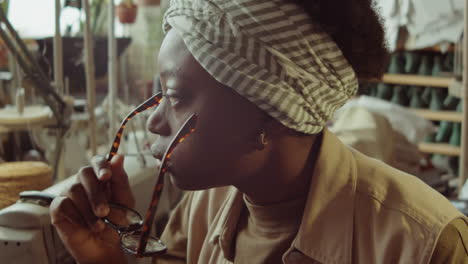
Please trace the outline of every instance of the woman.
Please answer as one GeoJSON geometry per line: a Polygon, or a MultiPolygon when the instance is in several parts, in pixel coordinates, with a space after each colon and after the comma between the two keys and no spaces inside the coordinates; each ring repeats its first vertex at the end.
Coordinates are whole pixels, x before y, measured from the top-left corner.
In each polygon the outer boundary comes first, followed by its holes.
{"type": "MultiPolygon", "coordinates": [[[[352,2],[346,1],[230,0],[173,0],[165,16],[166,35],[158,59],[164,100],[152,114],[147,123],[149,131],[161,135],[151,148],[155,157],[160,160],[170,141],[186,119],[195,112],[198,117],[197,130],[174,150],[168,169],[171,181],[181,189],[190,190],[172,214],[161,238],[168,246],[168,255],[155,259],[156,263],[438,263],[465,263],[466,251],[459,233],[467,230],[465,219],[444,198],[416,179],[346,147],[324,127],[333,112],[357,91],[357,79],[377,78],[382,74],[385,58],[382,29],[369,1],[352,2]]],[[[78,174],[78,182],[51,204],[52,221],[65,245],[79,263],[125,263],[117,234],[98,220],[109,212],[107,203],[111,201],[130,206],[134,203],[120,155],[109,163],[99,157],[94,159],[93,166],[82,169],[78,174]],[[103,182],[111,182],[111,196],[104,195],[103,182]]]]}

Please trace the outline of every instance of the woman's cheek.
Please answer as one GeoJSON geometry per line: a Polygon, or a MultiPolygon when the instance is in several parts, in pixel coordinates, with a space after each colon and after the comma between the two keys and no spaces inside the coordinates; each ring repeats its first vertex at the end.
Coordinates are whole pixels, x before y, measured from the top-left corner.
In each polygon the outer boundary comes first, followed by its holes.
{"type": "Polygon", "coordinates": [[[172,155],[172,166],[174,167],[174,171],[178,173],[187,173],[193,170],[196,164],[197,158],[200,154],[197,149],[197,145],[194,139],[195,134],[192,134],[175,148],[172,155]]]}

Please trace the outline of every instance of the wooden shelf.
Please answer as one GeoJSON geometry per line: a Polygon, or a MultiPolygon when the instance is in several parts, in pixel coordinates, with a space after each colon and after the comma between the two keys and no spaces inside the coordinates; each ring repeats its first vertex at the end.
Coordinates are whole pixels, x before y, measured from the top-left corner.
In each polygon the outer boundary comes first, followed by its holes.
{"type": "Polygon", "coordinates": [[[419,146],[419,151],[423,152],[424,153],[429,153],[446,155],[451,156],[460,156],[461,152],[461,148],[444,143],[420,143],[419,146]]]}
{"type": "Polygon", "coordinates": [[[386,83],[391,84],[410,85],[419,86],[429,87],[427,86],[433,87],[448,88],[453,81],[453,78],[449,77],[441,77],[423,76],[419,75],[401,74],[384,74],[383,78],[379,81],[386,83]]]}
{"type": "Polygon", "coordinates": [[[416,109],[406,108],[410,111],[416,114],[417,115],[429,120],[438,121],[446,121],[455,122],[459,123],[463,121],[463,114],[459,112],[453,111],[434,111],[426,109],[416,109]]]}

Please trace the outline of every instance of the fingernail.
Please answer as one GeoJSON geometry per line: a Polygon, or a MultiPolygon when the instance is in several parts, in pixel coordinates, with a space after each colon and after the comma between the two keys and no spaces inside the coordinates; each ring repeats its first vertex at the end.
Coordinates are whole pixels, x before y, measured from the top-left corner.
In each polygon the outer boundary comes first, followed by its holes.
{"type": "Polygon", "coordinates": [[[98,217],[104,217],[108,215],[109,211],[110,210],[108,206],[104,204],[102,204],[97,207],[97,211],[98,217]]]}

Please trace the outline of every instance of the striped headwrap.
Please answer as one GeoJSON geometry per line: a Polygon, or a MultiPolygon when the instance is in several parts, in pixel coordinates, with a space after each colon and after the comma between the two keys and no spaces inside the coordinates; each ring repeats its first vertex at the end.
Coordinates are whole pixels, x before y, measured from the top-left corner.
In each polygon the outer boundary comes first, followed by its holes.
{"type": "Polygon", "coordinates": [[[170,6],[164,17],[164,28],[166,32],[171,28],[176,29],[195,58],[217,81],[233,89],[286,126],[301,132],[312,134],[320,132],[335,111],[356,93],[358,85],[355,73],[334,41],[314,23],[303,9],[287,0],[171,0],[170,6]]]}

